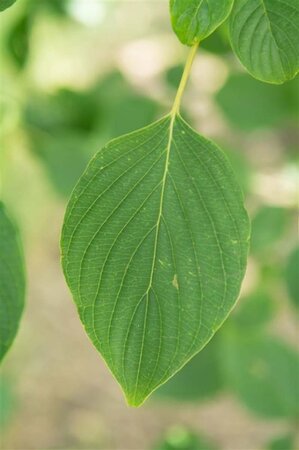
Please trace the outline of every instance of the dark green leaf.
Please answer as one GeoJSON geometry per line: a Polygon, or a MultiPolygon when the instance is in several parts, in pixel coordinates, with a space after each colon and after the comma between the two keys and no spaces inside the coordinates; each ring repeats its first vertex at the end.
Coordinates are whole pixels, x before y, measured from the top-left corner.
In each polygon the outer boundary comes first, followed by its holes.
{"type": "Polygon", "coordinates": [[[290,255],[287,264],[285,276],[289,295],[295,306],[299,309],[299,247],[296,247],[290,255]]]}
{"type": "Polygon", "coordinates": [[[230,32],[232,47],[242,63],[253,76],[262,81],[278,84],[282,83],[295,77],[299,69],[299,0],[235,0],[233,9],[230,19],[230,32]]]}
{"type": "Polygon", "coordinates": [[[0,201],[0,360],[3,358],[13,341],[17,332],[24,305],[25,287],[25,280],[22,251],[20,245],[19,236],[14,226],[8,217],[4,205],[0,201]]]}
{"type": "Polygon", "coordinates": [[[207,51],[219,55],[224,56],[227,54],[232,53],[232,51],[229,40],[226,22],[221,26],[209,36],[209,39],[205,39],[202,43],[200,47],[207,51]]]}
{"type": "Polygon", "coordinates": [[[249,227],[241,193],[229,164],[222,152],[212,143],[196,133],[177,115],[169,115],[152,125],[111,142],[95,156],[74,190],[67,209],[61,241],[63,269],[83,323],[90,338],[100,352],[123,389],[130,405],[138,406],[159,386],[167,380],[204,347],[229,314],[237,299],[247,260],[249,227]]]}
{"type": "Polygon", "coordinates": [[[170,9],[173,28],[178,37],[182,43],[191,46],[203,40],[213,33],[213,31],[223,23],[228,16],[231,10],[233,4],[233,0],[170,0],[170,9]]]}
{"type": "Polygon", "coordinates": [[[180,64],[178,64],[168,69],[165,74],[166,81],[169,86],[174,89],[177,90],[178,86],[182,76],[184,68],[184,65],[180,64]]]}

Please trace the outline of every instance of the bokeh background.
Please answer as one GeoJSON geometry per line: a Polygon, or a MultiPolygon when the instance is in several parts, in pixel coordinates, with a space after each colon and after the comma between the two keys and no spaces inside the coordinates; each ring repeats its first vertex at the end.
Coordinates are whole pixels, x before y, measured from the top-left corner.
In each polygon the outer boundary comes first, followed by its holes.
{"type": "Polygon", "coordinates": [[[183,114],[198,131],[218,143],[229,156],[243,190],[252,221],[252,242],[248,268],[239,303],[232,315],[210,344],[170,381],[153,395],[141,409],[127,408],[119,388],[85,334],[64,281],[59,260],[59,236],[68,196],[91,156],[110,139],[148,124],[168,111],[173,100],[187,51],[178,41],[170,26],[167,0],[127,1],[77,0],[18,0],[16,4],[0,15],[1,96],[1,196],[18,222],[24,241],[28,280],[27,305],[18,335],[1,368],[0,401],[0,444],[2,450],[254,450],[298,450],[299,374],[298,352],[299,252],[296,224],[298,185],[298,144],[299,78],[279,87],[263,84],[249,77],[230,51],[226,24],[203,43],[197,56],[183,104],[183,114]]]}

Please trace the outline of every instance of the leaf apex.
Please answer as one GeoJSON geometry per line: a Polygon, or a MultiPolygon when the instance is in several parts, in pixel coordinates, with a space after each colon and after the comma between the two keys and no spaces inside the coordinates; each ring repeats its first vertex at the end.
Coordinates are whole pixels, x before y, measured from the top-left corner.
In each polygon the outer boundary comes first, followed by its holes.
{"type": "Polygon", "coordinates": [[[148,396],[144,397],[140,397],[135,395],[126,394],[125,392],[125,398],[128,406],[134,408],[138,408],[142,406],[146,400],[148,396]]]}

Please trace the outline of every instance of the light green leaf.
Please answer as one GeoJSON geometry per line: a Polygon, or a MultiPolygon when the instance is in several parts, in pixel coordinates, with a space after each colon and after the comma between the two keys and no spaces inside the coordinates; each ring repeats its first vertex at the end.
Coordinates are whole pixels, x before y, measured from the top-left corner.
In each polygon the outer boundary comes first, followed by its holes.
{"type": "Polygon", "coordinates": [[[182,43],[191,46],[203,40],[213,33],[214,30],[223,23],[228,16],[231,10],[233,4],[233,0],[170,0],[170,10],[173,29],[182,43]]]}
{"type": "Polygon", "coordinates": [[[295,77],[299,69],[299,0],[235,0],[233,10],[230,17],[230,32],[232,47],[241,62],[254,77],[262,81],[271,83],[280,84],[295,77]]]}
{"type": "Polygon", "coordinates": [[[261,288],[256,291],[252,293],[247,297],[241,298],[235,313],[234,316],[234,324],[238,326],[242,330],[246,330],[247,332],[256,331],[269,323],[273,318],[276,310],[276,306],[275,302],[267,292],[261,288]]]}
{"type": "Polygon", "coordinates": [[[15,411],[16,405],[16,401],[14,387],[14,383],[9,379],[5,377],[1,373],[0,378],[0,432],[2,436],[4,431],[7,426],[8,426],[13,415],[15,411]]]}
{"type": "Polygon", "coordinates": [[[252,222],[252,228],[251,249],[252,253],[257,254],[267,251],[282,237],[287,226],[289,217],[288,216],[288,211],[284,208],[273,206],[265,206],[259,209],[252,222]]]}
{"type": "Polygon", "coordinates": [[[74,190],[67,209],[61,240],[63,269],[83,323],[90,338],[100,352],[123,389],[129,405],[138,406],[159,386],[167,380],[205,346],[226,318],[235,304],[245,269],[248,249],[249,225],[240,190],[230,166],[224,155],[215,145],[193,131],[179,115],[172,114],[145,128],[112,141],[95,156],[74,190]]]}
{"type": "Polygon", "coordinates": [[[299,247],[296,247],[289,256],[287,263],[286,269],[285,276],[288,292],[290,297],[293,302],[294,306],[299,309],[299,247]]]}
{"type": "Polygon", "coordinates": [[[196,435],[190,430],[184,427],[180,426],[173,426],[166,432],[165,437],[161,442],[154,446],[154,450],[216,450],[216,447],[211,443],[204,437],[196,435]]]}
{"type": "Polygon", "coordinates": [[[4,205],[0,201],[0,361],[3,358],[13,341],[17,332],[24,305],[25,285],[25,279],[22,252],[20,245],[18,233],[8,217],[4,205]]]}
{"type": "Polygon", "coordinates": [[[3,11],[8,8],[14,4],[16,0],[0,0],[0,11],[3,11]]]}

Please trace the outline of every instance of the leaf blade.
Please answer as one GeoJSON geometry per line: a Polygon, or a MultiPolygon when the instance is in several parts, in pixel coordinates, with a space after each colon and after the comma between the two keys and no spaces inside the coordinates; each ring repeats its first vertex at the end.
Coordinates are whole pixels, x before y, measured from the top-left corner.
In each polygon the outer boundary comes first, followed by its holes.
{"type": "Polygon", "coordinates": [[[230,31],[231,43],[234,51],[242,63],[250,73],[254,77],[262,81],[277,84],[281,84],[294,78],[298,72],[299,68],[299,30],[295,23],[299,21],[299,4],[298,0],[293,1],[287,0],[283,2],[279,0],[254,0],[249,2],[245,0],[235,0],[230,19],[230,31]]]}
{"type": "Polygon", "coordinates": [[[25,280],[22,250],[20,245],[18,233],[9,218],[2,202],[0,202],[0,313],[0,362],[10,347],[17,333],[21,316],[24,308],[25,286],[25,280]]]}
{"type": "Polygon", "coordinates": [[[15,0],[0,0],[0,12],[5,10],[11,6],[17,1],[15,0]]]}
{"type": "Polygon", "coordinates": [[[215,31],[215,29],[223,23],[228,16],[232,8],[233,0],[183,0],[170,0],[170,10],[173,29],[182,43],[191,46],[203,40],[215,31]]]}
{"type": "Polygon", "coordinates": [[[62,263],[67,281],[87,332],[125,392],[129,405],[138,406],[160,385],[173,375],[207,343],[228,315],[236,300],[245,269],[248,247],[248,219],[243,206],[242,196],[233,176],[231,168],[220,150],[193,130],[178,116],[169,115],[152,125],[136,132],[113,141],[97,154],[90,164],[74,191],[68,207],[62,234],[62,263]],[[223,179],[230,192],[224,199],[223,179]],[[201,189],[212,198],[203,200],[201,189]],[[225,220],[222,213],[224,202],[225,206],[225,220]],[[220,213],[213,216],[218,207],[220,213]]]}

